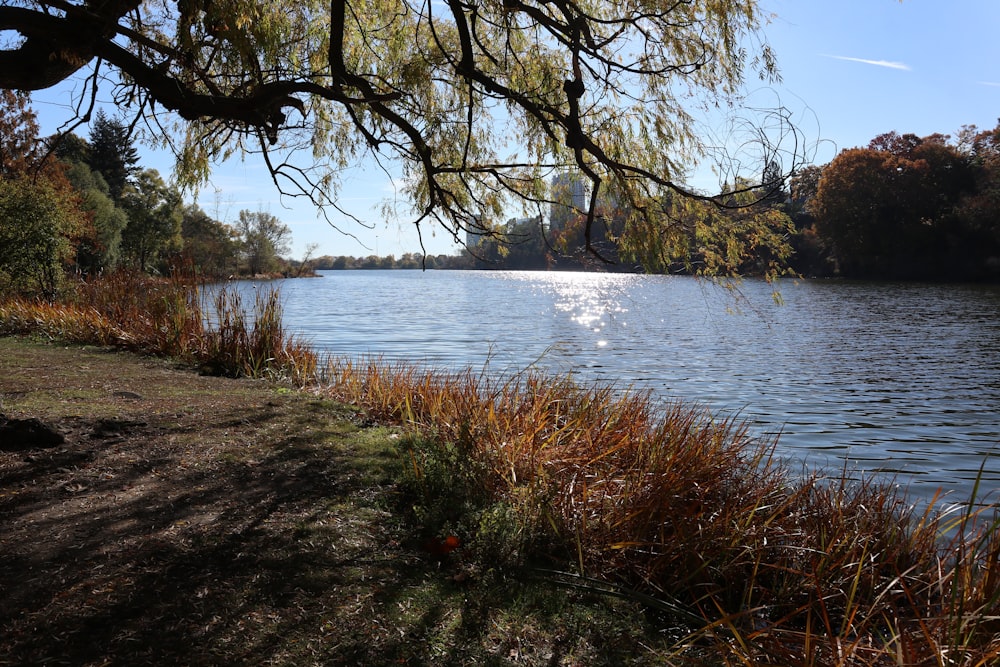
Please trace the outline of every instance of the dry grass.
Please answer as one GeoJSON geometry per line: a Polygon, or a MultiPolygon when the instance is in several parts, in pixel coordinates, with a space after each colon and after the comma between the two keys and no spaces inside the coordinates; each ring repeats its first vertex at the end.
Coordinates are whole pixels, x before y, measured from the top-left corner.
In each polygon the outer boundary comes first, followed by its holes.
{"type": "Polygon", "coordinates": [[[9,299],[0,301],[0,334],[39,333],[70,342],[110,345],[145,354],[176,358],[198,365],[207,373],[237,377],[280,377],[301,385],[314,375],[317,355],[302,342],[283,331],[280,302],[277,291],[267,290],[256,293],[252,309],[248,311],[236,289],[222,288],[215,295],[214,312],[206,313],[198,283],[180,276],[169,279],[157,279],[134,272],[123,271],[88,281],[79,281],[61,302],[54,303],[43,300],[9,299]]]}
{"type": "Polygon", "coordinates": [[[692,632],[676,645],[674,659],[689,659],[711,645],[710,654],[730,664],[905,665],[990,664],[1000,653],[1000,589],[998,583],[1000,547],[995,507],[981,507],[953,517],[930,506],[921,515],[893,483],[868,479],[850,482],[847,472],[833,478],[793,476],[770,457],[774,442],[755,440],[739,420],[714,418],[704,410],[676,404],[659,409],[646,394],[601,386],[580,387],[569,380],[530,373],[506,380],[472,372],[437,372],[406,364],[334,360],[325,370],[326,394],[365,407],[376,419],[396,421],[421,434],[407,442],[412,489],[430,533],[459,533],[486,569],[498,563],[532,565],[574,585],[631,596],[692,626],[692,632]]]}

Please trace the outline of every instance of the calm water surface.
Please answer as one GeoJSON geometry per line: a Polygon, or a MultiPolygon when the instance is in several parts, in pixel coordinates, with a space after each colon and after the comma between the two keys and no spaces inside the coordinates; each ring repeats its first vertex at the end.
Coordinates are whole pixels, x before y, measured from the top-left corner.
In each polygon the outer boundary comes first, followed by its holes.
{"type": "Polygon", "coordinates": [[[322,279],[281,282],[287,328],[304,336],[319,350],[350,356],[370,354],[429,363],[435,367],[489,367],[490,372],[514,373],[533,364],[554,372],[573,372],[578,378],[653,389],[658,397],[701,402],[716,411],[738,412],[761,432],[781,432],[779,454],[810,466],[848,467],[893,473],[917,495],[927,497],[940,487],[966,500],[981,465],[986,462],[983,489],[995,500],[1000,490],[1000,287],[805,281],[781,284],[784,306],[775,305],[765,282],[743,283],[744,301],[710,284],[682,277],[535,272],[352,271],[325,273],[322,279]]]}

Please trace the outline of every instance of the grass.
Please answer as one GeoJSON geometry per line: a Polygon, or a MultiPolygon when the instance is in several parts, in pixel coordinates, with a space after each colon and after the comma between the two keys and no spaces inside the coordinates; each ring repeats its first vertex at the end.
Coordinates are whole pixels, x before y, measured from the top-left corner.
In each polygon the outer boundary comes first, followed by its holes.
{"type": "Polygon", "coordinates": [[[992,505],[953,516],[927,508],[921,515],[893,483],[868,479],[852,482],[846,472],[836,477],[791,475],[770,457],[774,443],[752,439],[743,423],[679,404],[656,410],[647,395],[602,386],[580,387],[565,379],[528,373],[505,381],[473,372],[443,373],[404,364],[335,360],[325,369],[326,394],[365,407],[378,419],[398,422],[415,435],[404,443],[409,485],[431,533],[456,534],[468,542],[482,566],[526,567],[579,587],[625,595],[688,625],[692,631],[674,647],[676,658],[711,645],[711,654],[731,664],[800,664],[806,655],[817,665],[882,664],[989,664],[1000,655],[997,518],[992,505]]]}
{"type": "Polygon", "coordinates": [[[175,358],[198,365],[206,373],[236,377],[278,377],[302,386],[315,372],[317,356],[306,344],[284,333],[278,292],[271,290],[256,291],[252,309],[248,311],[239,292],[233,288],[224,287],[216,291],[213,311],[205,312],[202,292],[190,278],[179,276],[168,279],[155,279],[132,271],[120,271],[105,277],[75,283],[63,301],[56,303],[43,300],[7,299],[0,302],[0,334],[42,334],[55,339],[71,342],[114,346],[140,353],[175,358]]]}
{"type": "MultiPolygon", "coordinates": [[[[609,607],[614,599],[644,609],[652,623],[665,629],[654,655],[667,664],[988,665],[1000,659],[1000,545],[997,507],[970,502],[961,509],[943,511],[933,502],[920,512],[892,482],[841,474],[792,474],[771,456],[776,442],[752,437],[745,423],[684,404],[656,405],[647,394],[604,385],[581,386],[569,379],[529,371],[506,379],[475,371],[447,372],[380,360],[318,359],[302,344],[287,341],[276,296],[258,296],[250,316],[236,295],[223,291],[215,302],[217,329],[208,329],[188,286],[162,282],[162,294],[146,288],[141,302],[122,277],[107,290],[88,285],[70,305],[0,303],[0,331],[39,331],[70,340],[119,345],[177,357],[233,375],[285,377],[324,397],[359,407],[374,422],[400,425],[397,496],[422,544],[458,544],[462,565],[454,577],[494,593],[515,575],[603,600],[609,607]]],[[[447,604],[429,618],[424,604],[415,613],[453,640],[465,617],[447,604]]],[[[400,624],[415,621],[401,608],[400,624]]],[[[443,592],[420,590],[440,601],[443,592]]]]}

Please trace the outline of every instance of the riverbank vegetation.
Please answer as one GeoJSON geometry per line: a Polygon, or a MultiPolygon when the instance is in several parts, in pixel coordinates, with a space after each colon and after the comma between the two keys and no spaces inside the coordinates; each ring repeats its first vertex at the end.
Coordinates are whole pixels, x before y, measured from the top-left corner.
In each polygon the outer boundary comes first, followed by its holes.
{"type": "Polygon", "coordinates": [[[6,297],[0,301],[0,334],[40,334],[53,339],[74,343],[112,346],[138,353],[174,358],[201,368],[212,374],[236,377],[275,377],[301,385],[315,372],[317,355],[304,343],[284,333],[277,291],[255,291],[253,304],[246,304],[238,291],[219,290],[212,303],[204,304],[197,283],[181,278],[161,279],[130,271],[119,271],[103,277],[68,284],[60,301],[6,297]]]}
{"type": "Polygon", "coordinates": [[[233,224],[220,223],[195,204],[185,204],[179,188],[166,182],[156,170],[143,168],[128,127],[118,119],[97,113],[87,140],[74,134],[42,138],[27,95],[0,89],[0,290],[54,297],[64,285],[65,275],[96,275],[122,268],[166,277],[181,266],[207,280],[243,276],[285,276],[309,273],[303,263],[289,260],[290,229],[269,212],[242,210],[233,224]]]}
{"type": "MultiPolygon", "coordinates": [[[[249,311],[230,293],[217,297],[211,317],[201,312],[196,287],[181,281],[143,281],[134,273],[82,284],[60,303],[9,298],[0,303],[0,331],[121,347],[138,352],[177,357],[207,373],[266,377],[287,383],[331,406],[347,403],[369,424],[395,425],[385,501],[414,539],[398,552],[420,554],[442,576],[420,593],[426,609],[465,600],[450,622],[460,627],[516,604],[499,591],[586,600],[591,610],[570,633],[596,641],[587,624],[607,630],[607,610],[623,604],[636,623],[633,660],[669,664],[883,665],[988,665],[1000,658],[1000,537],[996,508],[975,503],[917,508],[896,485],[849,471],[792,471],[772,457],[774,442],[755,437],[743,422],[684,405],[656,406],[646,394],[622,387],[582,386],[565,377],[549,377],[528,370],[513,377],[496,377],[488,369],[447,372],[372,359],[320,359],[280,329],[280,306],[275,296],[260,295],[249,311]]],[[[562,664],[559,652],[530,658],[531,642],[550,647],[563,642],[538,626],[519,649],[529,664],[562,664]]],[[[318,616],[295,640],[316,642],[325,624],[318,616]]],[[[350,536],[340,532],[325,548],[337,551],[350,536]]],[[[495,664],[517,664],[514,652],[495,658],[495,664]]],[[[300,456],[315,457],[324,445],[317,443],[300,456]]],[[[330,407],[329,420],[341,418],[342,409],[330,407]]],[[[158,473],[169,478],[181,470],[166,467],[158,473]]],[[[318,581],[331,577],[311,568],[318,581]]]]}

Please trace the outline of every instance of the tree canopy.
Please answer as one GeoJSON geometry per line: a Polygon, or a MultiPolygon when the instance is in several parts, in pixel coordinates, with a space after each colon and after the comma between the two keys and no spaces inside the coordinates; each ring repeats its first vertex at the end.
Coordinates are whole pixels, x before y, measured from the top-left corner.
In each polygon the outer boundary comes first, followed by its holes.
{"type": "Polygon", "coordinates": [[[288,252],[289,230],[272,215],[260,216],[265,222],[236,230],[193,205],[184,206],[181,192],[152,169],[142,168],[125,129],[118,119],[97,118],[92,143],[72,133],[43,139],[28,99],[22,94],[0,90],[0,297],[9,293],[54,299],[67,285],[66,276],[91,276],[122,268],[163,274],[178,270],[207,279],[252,274],[303,275],[307,258],[298,263],[280,255],[288,252]],[[108,184],[116,179],[121,189],[115,199],[108,184]]]}
{"type": "Polygon", "coordinates": [[[272,214],[262,211],[241,210],[236,227],[243,241],[242,253],[252,275],[275,271],[280,255],[289,251],[290,229],[272,214]]]}
{"type": "Polygon", "coordinates": [[[92,226],[81,214],[78,198],[60,166],[41,162],[36,117],[25,95],[2,89],[0,93],[0,292],[8,291],[54,295],[60,285],[64,268],[70,262],[76,245],[90,241],[92,226]]]}
{"type": "Polygon", "coordinates": [[[28,96],[8,90],[0,90],[0,177],[24,172],[33,165],[37,156],[35,142],[38,131],[36,116],[30,108],[28,96]]]}
{"type": "MultiPolygon", "coordinates": [[[[827,166],[805,170],[793,182],[793,217],[803,233],[803,241],[819,244],[811,251],[824,250],[831,269],[847,277],[909,279],[994,280],[1000,277],[1000,217],[996,214],[1000,179],[1000,163],[996,159],[997,129],[981,132],[973,126],[965,126],[954,143],[947,135],[935,134],[926,137],[888,132],[873,139],[867,147],[844,150],[827,166]]],[[[819,262],[814,262],[808,273],[823,273],[819,262]]]]}
{"type": "MultiPolygon", "coordinates": [[[[0,5],[0,30],[18,36],[0,44],[0,88],[30,90],[47,88],[74,76],[85,77],[86,85],[78,87],[77,114],[88,119],[100,89],[141,127],[176,151],[180,183],[194,187],[206,178],[211,164],[236,152],[260,154],[282,192],[307,196],[322,206],[337,208],[339,171],[371,158],[403,183],[416,225],[433,220],[458,239],[467,231],[489,232],[516,201],[541,213],[551,176],[572,167],[590,182],[589,206],[584,209],[588,244],[600,196],[611,196],[630,212],[623,232],[644,255],[655,256],[679,247],[670,242],[672,204],[677,197],[711,199],[684,186],[690,161],[703,153],[695,119],[700,109],[738,108],[745,77],[754,72],[766,80],[776,77],[775,60],[759,30],[766,19],[755,0],[447,0],[443,4],[413,0],[304,0],[292,4],[255,0],[24,0],[0,5]]],[[[761,131],[760,163],[750,168],[757,179],[767,164],[782,165],[770,131],[761,131]]],[[[761,128],[788,132],[787,117],[777,110],[761,128]]]]}

